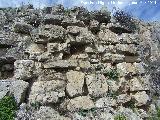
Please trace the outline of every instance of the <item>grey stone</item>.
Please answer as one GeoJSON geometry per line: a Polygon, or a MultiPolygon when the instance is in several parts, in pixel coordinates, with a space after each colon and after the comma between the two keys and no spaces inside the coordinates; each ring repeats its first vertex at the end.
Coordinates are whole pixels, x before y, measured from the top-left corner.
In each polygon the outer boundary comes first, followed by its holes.
{"type": "Polygon", "coordinates": [[[29,84],[28,83],[21,80],[1,80],[0,83],[0,99],[4,98],[3,97],[9,93],[9,94],[13,94],[17,103],[19,104],[25,100],[25,97],[27,89],[29,86],[29,84]]]}

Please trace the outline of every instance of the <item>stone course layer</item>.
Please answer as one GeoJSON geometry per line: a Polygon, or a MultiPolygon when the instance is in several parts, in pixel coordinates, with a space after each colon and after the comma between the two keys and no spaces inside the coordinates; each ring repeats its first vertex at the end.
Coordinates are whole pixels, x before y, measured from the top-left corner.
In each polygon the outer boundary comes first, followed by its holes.
{"type": "Polygon", "coordinates": [[[65,9],[62,5],[58,5],[41,9],[35,9],[30,5],[14,8],[5,8],[0,10],[0,23],[0,99],[9,94],[13,94],[17,102],[20,106],[15,119],[18,120],[114,120],[114,117],[118,114],[123,114],[130,120],[142,120],[148,118],[147,110],[153,108],[151,92],[158,91],[160,87],[156,88],[154,84],[152,84],[150,75],[145,67],[158,59],[159,55],[157,43],[153,41],[152,31],[154,30],[153,25],[147,24],[137,20],[134,21],[140,29],[133,32],[128,31],[128,29],[116,22],[109,12],[99,11],[90,12],[86,9],[82,7],[76,7],[69,9],[65,9]],[[38,109],[33,108],[38,104],[38,109]],[[30,110],[26,110],[29,106],[30,110]]]}

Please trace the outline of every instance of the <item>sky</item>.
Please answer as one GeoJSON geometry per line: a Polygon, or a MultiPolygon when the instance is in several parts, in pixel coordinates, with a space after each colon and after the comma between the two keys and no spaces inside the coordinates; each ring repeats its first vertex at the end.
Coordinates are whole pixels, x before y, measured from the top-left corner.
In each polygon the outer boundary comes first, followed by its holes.
{"type": "Polygon", "coordinates": [[[137,18],[138,18],[145,21],[160,21],[160,0],[0,0],[0,8],[3,7],[18,7],[22,5],[23,4],[27,4],[29,3],[34,5],[34,7],[39,8],[39,7],[42,8],[46,6],[52,6],[58,4],[63,4],[64,6],[69,8],[75,6],[83,6],[87,8],[89,9],[87,10],[94,10],[102,8],[104,6],[108,8],[111,12],[115,12],[113,8],[120,9],[124,10],[130,13],[137,18]]]}

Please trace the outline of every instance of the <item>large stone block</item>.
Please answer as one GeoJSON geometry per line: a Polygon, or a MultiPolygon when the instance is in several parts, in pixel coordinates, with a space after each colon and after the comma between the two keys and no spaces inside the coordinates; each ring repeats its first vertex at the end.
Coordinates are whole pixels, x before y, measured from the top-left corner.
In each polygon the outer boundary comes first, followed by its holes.
{"type": "Polygon", "coordinates": [[[28,24],[22,23],[15,23],[14,30],[16,33],[29,34],[30,34],[31,30],[32,30],[32,26],[28,24]]]}
{"type": "Polygon", "coordinates": [[[30,60],[16,60],[14,63],[15,70],[14,73],[14,77],[18,79],[26,80],[32,78],[34,76],[33,73],[35,65],[34,67],[34,61],[30,60]]]}
{"type": "Polygon", "coordinates": [[[27,89],[29,87],[29,83],[25,82],[21,80],[1,80],[0,83],[0,99],[1,99],[6,95],[8,95],[8,93],[11,94],[13,94],[17,103],[19,104],[24,101],[27,89]]]}
{"type": "Polygon", "coordinates": [[[81,95],[83,92],[84,78],[85,74],[81,72],[74,71],[70,71],[66,73],[67,78],[68,82],[66,88],[66,90],[70,97],[76,96],[77,95],[81,95]]]}
{"type": "Polygon", "coordinates": [[[90,74],[92,75],[87,75],[86,78],[86,82],[88,91],[90,96],[93,97],[102,97],[106,95],[108,91],[108,86],[105,76],[100,74],[96,75],[94,74],[90,74]]]}
{"type": "Polygon", "coordinates": [[[77,60],[60,60],[56,61],[44,63],[44,68],[74,68],[78,66],[78,64],[77,60]]]}
{"type": "Polygon", "coordinates": [[[77,111],[81,109],[90,109],[95,107],[94,103],[93,102],[90,98],[91,97],[85,96],[79,96],[81,97],[77,97],[72,99],[68,101],[67,106],[67,110],[71,112],[77,111]]]}
{"type": "Polygon", "coordinates": [[[102,61],[110,62],[114,62],[119,63],[124,61],[125,56],[124,55],[116,54],[107,53],[103,55],[105,56],[102,57],[102,61]]]}
{"type": "Polygon", "coordinates": [[[66,83],[64,81],[60,80],[52,80],[50,81],[41,81],[35,82],[33,83],[29,97],[29,102],[32,103],[39,102],[43,104],[53,103],[57,103],[59,99],[60,98],[65,96],[65,91],[64,93],[66,83]]]}

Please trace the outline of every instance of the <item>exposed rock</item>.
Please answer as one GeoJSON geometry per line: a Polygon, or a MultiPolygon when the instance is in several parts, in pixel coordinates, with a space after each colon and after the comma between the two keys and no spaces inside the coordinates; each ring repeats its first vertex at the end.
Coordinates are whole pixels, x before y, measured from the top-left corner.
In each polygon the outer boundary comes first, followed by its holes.
{"type": "Polygon", "coordinates": [[[108,97],[102,97],[104,98],[100,98],[100,99],[96,101],[96,107],[101,108],[108,107],[109,106],[113,107],[111,106],[117,106],[116,101],[115,99],[108,97]]]}
{"type": "Polygon", "coordinates": [[[131,96],[130,96],[126,94],[122,94],[117,96],[117,101],[119,104],[123,104],[130,101],[131,100],[131,96]]]}
{"type": "Polygon", "coordinates": [[[35,112],[32,119],[36,120],[40,120],[38,119],[43,120],[72,120],[70,118],[59,115],[59,113],[52,108],[50,107],[41,106],[39,110],[35,112]]]}
{"type": "Polygon", "coordinates": [[[132,95],[132,98],[135,99],[135,103],[136,101],[135,105],[140,106],[145,105],[150,101],[150,97],[147,95],[145,91],[141,91],[143,92],[137,92],[137,93],[132,95]]]}
{"type": "Polygon", "coordinates": [[[121,106],[117,112],[117,115],[124,115],[127,119],[132,120],[143,120],[138,116],[135,114],[137,113],[134,113],[131,109],[122,107],[121,106]]]}
{"type": "Polygon", "coordinates": [[[29,34],[30,34],[31,30],[32,30],[32,26],[28,24],[20,23],[15,23],[14,30],[16,33],[29,34]]]}
{"type": "Polygon", "coordinates": [[[33,83],[29,97],[29,102],[32,103],[39,102],[43,104],[53,103],[57,103],[59,98],[63,97],[64,95],[65,97],[65,91],[64,93],[65,88],[65,84],[66,84],[64,81],[60,80],[53,80],[49,81],[41,81],[35,82],[33,83]]]}
{"type": "Polygon", "coordinates": [[[80,109],[90,109],[95,107],[93,106],[95,106],[93,102],[90,98],[91,97],[85,96],[79,96],[81,97],[77,97],[70,100],[69,101],[67,105],[67,110],[72,112],[77,111],[80,109]]]}
{"type": "Polygon", "coordinates": [[[119,43],[118,36],[112,32],[108,29],[104,29],[106,30],[101,30],[98,35],[100,39],[103,43],[114,44],[119,43]]]}
{"type": "Polygon", "coordinates": [[[14,77],[18,79],[26,80],[31,79],[34,75],[33,76],[34,66],[34,61],[30,60],[17,60],[16,62],[15,60],[14,67],[15,65],[14,77]]]}
{"type": "Polygon", "coordinates": [[[27,89],[29,86],[29,84],[28,83],[21,80],[1,80],[0,83],[0,99],[1,99],[5,96],[9,94],[13,94],[17,103],[19,104],[24,101],[27,89]]]}
{"type": "Polygon", "coordinates": [[[94,20],[93,19],[90,23],[89,29],[94,33],[97,33],[100,29],[100,25],[98,21],[94,20]]]}
{"type": "Polygon", "coordinates": [[[68,82],[66,88],[66,90],[70,97],[71,97],[82,94],[83,92],[84,78],[85,74],[81,72],[74,71],[70,71],[66,73],[67,78],[68,82]]]}
{"type": "Polygon", "coordinates": [[[80,33],[80,27],[76,26],[68,26],[67,28],[67,32],[72,35],[75,36],[79,35],[80,33]]]}
{"type": "Polygon", "coordinates": [[[102,59],[102,61],[112,62],[110,61],[112,61],[117,63],[125,61],[124,60],[125,56],[124,55],[116,54],[107,53],[105,54],[104,55],[102,59]]]}
{"type": "Polygon", "coordinates": [[[60,25],[63,19],[63,17],[64,16],[60,15],[46,14],[44,18],[44,23],[47,24],[60,25]]]}
{"type": "Polygon", "coordinates": [[[74,68],[78,66],[77,60],[59,60],[57,61],[56,61],[44,63],[44,68],[74,68]]]}
{"type": "Polygon", "coordinates": [[[97,75],[93,74],[91,75],[87,75],[86,78],[86,82],[88,89],[89,95],[92,97],[101,97],[105,96],[108,91],[108,85],[106,81],[104,76],[100,74],[97,75]]]}

